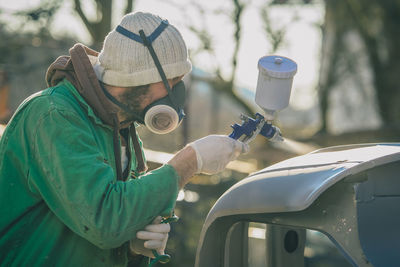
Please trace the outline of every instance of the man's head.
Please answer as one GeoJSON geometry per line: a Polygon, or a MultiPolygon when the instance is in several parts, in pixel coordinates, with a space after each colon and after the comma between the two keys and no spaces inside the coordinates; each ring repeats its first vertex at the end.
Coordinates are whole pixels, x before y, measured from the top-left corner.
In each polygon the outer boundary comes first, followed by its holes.
{"type": "MultiPolygon", "coordinates": [[[[157,16],[147,13],[138,12],[126,15],[116,29],[110,32],[106,37],[103,48],[94,67],[95,72],[99,80],[106,85],[107,89],[114,97],[118,95],[118,99],[129,109],[123,108],[135,116],[142,116],[148,128],[151,121],[157,129],[161,121],[165,124],[168,119],[176,124],[181,120],[183,115],[182,94],[184,99],[184,89],[179,90],[181,94],[177,94],[178,89],[171,92],[171,88],[179,82],[185,74],[191,70],[191,64],[188,58],[187,49],[182,37],[177,29],[166,21],[157,16]],[[161,105],[149,109],[158,100],[161,105]],[[147,112],[144,117],[143,111],[147,112]]],[[[169,132],[169,130],[161,130],[161,126],[159,133],[169,132]]],[[[126,118],[130,114],[124,114],[126,118]]],[[[173,127],[164,127],[169,129],[173,127]]]]}

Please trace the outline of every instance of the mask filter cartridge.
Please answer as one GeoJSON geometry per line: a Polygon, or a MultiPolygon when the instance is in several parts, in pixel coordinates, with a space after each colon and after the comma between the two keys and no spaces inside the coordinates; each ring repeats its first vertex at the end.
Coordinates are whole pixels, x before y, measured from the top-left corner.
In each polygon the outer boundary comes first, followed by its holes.
{"type": "Polygon", "coordinates": [[[151,131],[157,134],[165,134],[170,132],[177,128],[180,122],[178,114],[173,108],[167,105],[155,105],[148,110],[145,115],[144,121],[147,128],[151,131]]]}

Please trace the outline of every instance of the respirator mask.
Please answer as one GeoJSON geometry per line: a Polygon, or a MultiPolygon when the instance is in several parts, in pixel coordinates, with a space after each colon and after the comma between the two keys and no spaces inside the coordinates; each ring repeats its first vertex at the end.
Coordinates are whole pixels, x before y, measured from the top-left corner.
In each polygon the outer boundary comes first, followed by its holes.
{"type": "Polygon", "coordinates": [[[150,104],[145,108],[143,113],[144,115],[143,121],[147,128],[151,131],[158,134],[165,134],[170,132],[177,128],[183,119],[185,115],[183,109],[185,101],[186,94],[186,90],[183,81],[179,81],[174,87],[173,85],[171,92],[166,96],[150,104]]]}
{"type": "MultiPolygon", "coordinates": [[[[148,36],[145,35],[143,30],[140,30],[138,35],[126,29],[121,26],[117,26],[116,31],[121,34],[134,41],[141,43],[147,47],[160,75],[168,94],[164,97],[155,101],[150,104],[143,110],[142,114],[138,114],[126,105],[116,99],[102,86],[103,91],[108,98],[115,104],[119,106],[123,110],[134,118],[133,120],[143,124],[151,131],[158,134],[165,134],[170,132],[178,127],[185,115],[183,109],[186,96],[186,89],[183,81],[179,82],[171,88],[157,56],[152,46],[152,42],[158,37],[169,24],[167,20],[163,20],[159,26],[155,29],[153,33],[148,36]]],[[[125,121],[120,123],[123,124],[128,121],[125,121]]]]}

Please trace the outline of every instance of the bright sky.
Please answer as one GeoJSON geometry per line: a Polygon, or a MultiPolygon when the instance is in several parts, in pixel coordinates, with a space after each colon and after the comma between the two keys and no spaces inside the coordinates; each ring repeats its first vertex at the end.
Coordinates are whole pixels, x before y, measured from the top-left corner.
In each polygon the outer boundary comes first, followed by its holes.
{"type": "MultiPolygon", "coordinates": [[[[322,4],[289,6],[277,6],[271,9],[270,14],[273,28],[287,27],[286,39],[284,45],[275,54],[289,57],[298,63],[298,71],[294,79],[291,104],[299,108],[307,108],[315,103],[315,94],[314,89],[317,81],[318,73],[321,36],[318,26],[323,20],[324,10],[322,4]],[[289,23],[293,18],[297,18],[296,22],[289,23]]],[[[216,64],[222,66],[223,75],[230,75],[230,62],[233,49],[232,35],[233,27],[227,16],[221,15],[207,15],[206,19],[199,16],[196,8],[191,5],[186,5],[185,13],[176,6],[182,5],[180,1],[175,0],[175,5],[171,4],[174,0],[167,1],[163,0],[136,0],[135,10],[146,11],[157,14],[167,19],[180,30],[189,48],[194,49],[199,45],[195,36],[185,27],[189,24],[193,24],[201,28],[203,24],[215,39],[216,57],[199,56],[193,59],[196,66],[206,71],[211,71],[216,64]]],[[[257,64],[259,58],[269,54],[271,48],[262,28],[262,22],[259,16],[259,11],[265,0],[253,0],[243,14],[242,41],[239,56],[237,75],[237,84],[255,91],[258,73],[257,64]]],[[[73,4],[71,0],[65,0],[62,9],[57,15],[55,22],[51,30],[60,36],[66,33],[76,36],[77,40],[89,44],[90,37],[79,19],[72,11],[73,4]]],[[[0,0],[0,7],[8,13],[22,8],[35,7],[41,0],[18,0],[14,1],[0,0]]],[[[202,0],[201,4],[206,11],[219,9],[227,13],[231,8],[231,1],[202,0]]],[[[115,17],[114,26],[119,20],[124,1],[116,0],[115,17]]],[[[82,1],[84,10],[89,14],[93,14],[92,6],[90,1],[82,1]]],[[[8,17],[3,15],[3,20],[8,17]]]]}

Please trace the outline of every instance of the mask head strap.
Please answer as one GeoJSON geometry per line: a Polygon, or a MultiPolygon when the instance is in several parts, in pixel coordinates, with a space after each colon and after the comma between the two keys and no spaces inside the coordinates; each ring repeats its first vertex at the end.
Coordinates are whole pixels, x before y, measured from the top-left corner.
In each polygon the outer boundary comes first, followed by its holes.
{"type": "MultiPolygon", "coordinates": [[[[131,39],[144,45],[145,45],[145,41],[142,38],[142,37],[134,33],[119,25],[118,25],[116,29],[116,31],[125,36],[131,39]]],[[[154,32],[147,37],[146,38],[150,43],[151,44],[164,30],[169,24],[167,20],[163,20],[159,26],[154,30],[154,32]]]]}

